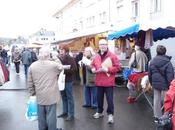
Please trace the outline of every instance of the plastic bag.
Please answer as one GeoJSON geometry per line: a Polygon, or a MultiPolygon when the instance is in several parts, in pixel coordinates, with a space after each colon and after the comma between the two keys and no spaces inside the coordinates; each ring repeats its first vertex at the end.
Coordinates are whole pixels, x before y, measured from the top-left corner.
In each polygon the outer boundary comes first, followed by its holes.
{"type": "Polygon", "coordinates": [[[27,107],[25,115],[27,120],[32,121],[39,119],[38,118],[37,111],[37,107],[36,96],[30,96],[30,97],[27,103],[27,107]]]}
{"type": "Polygon", "coordinates": [[[58,87],[60,91],[63,91],[65,88],[65,77],[64,70],[60,72],[62,73],[59,74],[58,81],[58,87]]]}
{"type": "Polygon", "coordinates": [[[162,128],[164,129],[162,130],[172,130],[172,114],[170,113],[165,113],[159,118],[158,119],[157,125],[161,127],[162,128]]]}

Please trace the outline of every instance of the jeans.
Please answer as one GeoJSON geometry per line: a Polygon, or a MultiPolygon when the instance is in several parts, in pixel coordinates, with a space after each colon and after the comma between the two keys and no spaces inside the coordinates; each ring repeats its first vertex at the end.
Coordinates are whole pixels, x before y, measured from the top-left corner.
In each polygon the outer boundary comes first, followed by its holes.
{"type": "Polygon", "coordinates": [[[38,105],[38,126],[39,130],[56,130],[57,126],[56,128],[57,123],[56,112],[56,104],[51,104],[53,105],[38,105]]]}
{"type": "Polygon", "coordinates": [[[90,106],[93,107],[97,107],[97,88],[94,86],[89,86],[91,87],[85,86],[84,89],[84,105],[90,106]]]}
{"type": "Polygon", "coordinates": [[[107,114],[109,115],[110,114],[114,114],[114,110],[113,97],[113,87],[112,86],[110,87],[103,87],[99,86],[101,87],[97,87],[97,94],[98,108],[98,113],[102,113],[103,111],[104,97],[105,93],[106,94],[106,98],[108,106],[107,109],[107,114]]]}
{"type": "Polygon", "coordinates": [[[65,85],[65,89],[62,91],[61,92],[62,101],[63,105],[63,113],[67,113],[69,117],[74,117],[74,102],[73,93],[72,86],[73,88],[73,83],[71,82],[66,82],[65,85]]]}
{"type": "Polygon", "coordinates": [[[29,65],[25,64],[24,65],[24,71],[26,76],[28,73],[28,71],[29,65]]]}

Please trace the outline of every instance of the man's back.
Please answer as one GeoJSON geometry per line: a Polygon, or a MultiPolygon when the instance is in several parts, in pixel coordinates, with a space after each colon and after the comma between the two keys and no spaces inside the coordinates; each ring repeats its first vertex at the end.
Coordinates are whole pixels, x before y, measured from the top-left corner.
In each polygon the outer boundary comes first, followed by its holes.
{"type": "Polygon", "coordinates": [[[57,102],[58,100],[58,87],[57,82],[58,76],[60,72],[61,68],[61,64],[57,63],[53,61],[46,60],[44,61],[41,60],[34,62],[29,69],[29,88],[31,91],[30,87],[35,87],[35,91],[36,93],[38,104],[43,105],[49,105],[57,102]]]}

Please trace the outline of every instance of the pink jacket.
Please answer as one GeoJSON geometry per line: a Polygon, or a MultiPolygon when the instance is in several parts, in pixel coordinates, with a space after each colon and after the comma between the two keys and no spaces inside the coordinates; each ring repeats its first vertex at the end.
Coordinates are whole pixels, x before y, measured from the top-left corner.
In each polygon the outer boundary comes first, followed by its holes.
{"type": "Polygon", "coordinates": [[[97,70],[102,67],[101,65],[106,58],[107,60],[108,56],[111,60],[112,62],[112,67],[110,67],[109,66],[108,71],[107,73],[103,72],[100,73],[96,73],[95,79],[95,83],[97,87],[108,87],[115,86],[115,77],[116,73],[120,70],[121,66],[120,64],[117,56],[109,51],[108,51],[104,58],[103,57],[103,60],[99,54],[97,54],[92,62],[91,66],[97,70]]]}
{"type": "Polygon", "coordinates": [[[174,95],[175,97],[175,78],[171,83],[170,87],[165,96],[164,101],[164,111],[167,112],[171,111],[172,107],[174,108],[173,109],[173,114],[174,112],[172,121],[173,123],[173,129],[171,130],[175,130],[175,101],[174,101],[174,106],[173,106],[172,106],[173,96],[174,98],[174,100],[175,100],[175,99],[174,95]]]}

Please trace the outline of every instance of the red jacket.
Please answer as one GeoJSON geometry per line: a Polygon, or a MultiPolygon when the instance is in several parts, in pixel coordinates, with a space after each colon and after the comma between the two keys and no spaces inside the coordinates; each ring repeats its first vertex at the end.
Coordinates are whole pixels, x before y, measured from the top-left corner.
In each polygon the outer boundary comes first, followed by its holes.
{"type": "Polygon", "coordinates": [[[117,56],[109,51],[108,51],[104,58],[103,57],[103,60],[99,54],[97,54],[92,62],[92,68],[95,68],[97,70],[102,67],[102,63],[109,57],[110,58],[112,62],[112,66],[110,67],[108,67],[108,71],[106,74],[105,72],[97,73],[96,72],[95,81],[96,86],[101,87],[108,87],[115,86],[115,77],[116,73],[120,70],[120,64],[118,59],[117,56]]]}
{"type": "Polygon", "coordinates": [[[173,129],[171,130],[175,130],[175,100],[174,102],[174,107],[173,105],[172,107],[173,97],[175,99],[175,78],[171,83],[170,87],[165,96],[164,101],[164,111],[167,112],[171,111],[172,109],[173,106],[173,113],[174,113],[173,116],[173,129]]]}

